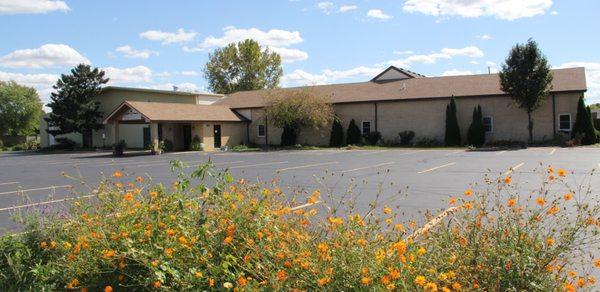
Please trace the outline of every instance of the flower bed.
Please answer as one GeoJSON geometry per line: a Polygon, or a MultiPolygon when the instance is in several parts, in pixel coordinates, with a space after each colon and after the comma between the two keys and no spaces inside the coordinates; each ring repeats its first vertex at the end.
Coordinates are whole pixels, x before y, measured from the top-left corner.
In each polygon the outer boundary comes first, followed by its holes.
{"type": "MultiPolygon", "coordinates": [[[[591,197],[591,190],[582,188],[571,189],[568,185],[569,175],[566,171],[548,168],[543,171],[544,182],[538,190],[524,194],[510,177],[490,179],[449,200],[450,210],[423,227],[412,220],[404,223],[397,206],[372,204],[369,213],[355,214],[351,209],[327,213],[320,191],[292,197],[277,187],[251,184],[243,180],[236,181],[227,173],[217,173],[207,164],[200,167],[189,176],[179,172],[177,181],[168,187],[147,183],[148,178],[130,177],[118,170],[94,189],[97,199],[76,199],[66,216],[31,216],[24,233],[3,236],[0,242],[0,289],[4,291],[25,290],[188,290],[364,290],[437,291],[479,290],[492,291],[543,291],[579,289],[595,289],[595,280],[588,269],[600,263],[579,250],[598,241],[599,207],[591,197]],[[573,264],[584,262],[580,269],[573,264]]],[[[173,162],[173,169],[181,168],[181,163],[173,162]]]]}

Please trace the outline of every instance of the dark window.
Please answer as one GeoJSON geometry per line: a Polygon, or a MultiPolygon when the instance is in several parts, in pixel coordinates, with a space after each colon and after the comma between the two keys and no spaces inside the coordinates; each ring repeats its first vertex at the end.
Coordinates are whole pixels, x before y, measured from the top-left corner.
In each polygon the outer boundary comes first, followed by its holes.
{"type": "Polygon", "coordinates": [[[371,132],[371,122],[369,121],[363,121],[362,124],[362,134],[367,134],[371,132]]]}
{"type": "Polygon", "coordinates": [[[559,115],[559,130],[564,131],[570,131],[571,129],[571,115],[569,114],[563,114],[559,115]]]}
{"type": "Polygon", "coordinates": [[[493,132],[493,118],[491,117],[483,117],[483,125],[485,132],[493,132]]]}
{"type": "Polygon", "coordinates": [[[257,126],[257,136],[260,137],[265,137],[265,125],[261,125],[263,124],[257,126]]]}

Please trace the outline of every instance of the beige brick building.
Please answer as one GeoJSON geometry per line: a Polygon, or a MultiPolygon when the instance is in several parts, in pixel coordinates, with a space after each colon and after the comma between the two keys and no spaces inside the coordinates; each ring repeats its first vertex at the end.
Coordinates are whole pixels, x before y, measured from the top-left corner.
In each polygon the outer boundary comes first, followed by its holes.
{"type": "MultiPolygon", "coordinates": [[[[509,96],[500,90],[499,78],[497,74],[434,77],[426,77],[416,73],[394,67],[390,67],[370,81],[357,83],[310,86],[301,88],[319,95],[329,96],[345,130],[353,118],[363,132],[376,131],[380,132],[384,141],[392,143],[398,140],[398,133],[409,129],[417,134],[414,141],[425,138],[443,141],[445,128],[445,109],[452,95],[456,98],[458,117],[461,133],[465,142],[467,130],[471,122],[473,109],[480,104],[483,112],[487,141],[511,140],[516,141],[526,141],[528,137],[526,112],[517,107],[509,96]]],[[[207,151],[224,146],[233,146],[244,143],[279,145],[282,130],[270,125],[264,111],[268,90],[238,92],[227,96],[138,89],[107,87],[98,98],[105,114],[105,129],[94,133],[93,142],[96,147],[113,143],[116,134],[131,147],[140,148],[152,141],[166,139],[172,140],[176,150],[188,150],[190,139],[197,135],[207,151]]],[[[554,78],[551,91],[540,108],[533,113],[534,123],[534,139],[538,141],[551,140],[557,133],[569,134],[575,119],[578,99],[587,91],[584,68],[553,69],[554,78]]],[[[328,145],[330,127],[319,130],[302,130],[297,141],[303,145],[328,145]]],[[[51,139],[47,136],[42,138],[43,147],[49,145],[51,139]]]]}

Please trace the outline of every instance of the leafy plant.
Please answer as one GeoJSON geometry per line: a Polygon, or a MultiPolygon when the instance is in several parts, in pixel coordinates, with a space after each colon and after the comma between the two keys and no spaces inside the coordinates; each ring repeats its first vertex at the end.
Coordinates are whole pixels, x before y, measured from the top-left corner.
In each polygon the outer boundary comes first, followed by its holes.
{"type": "Polygon", "coordinates": [[[168,139],[163,139],[165,140],[160,141],[160,149],[161,149],[166,152],[170,152],[173,151],[174,147],[173,142],[168,139]]]}
{"type": "Polygon", "coordinates": [[[202,143],[201,142],[199,137],[198,136],[194,136],[190,145],[190,149],[193,151],[203,151],[202,143]]]}
{"type": "Polygon", "coordinates": [[[114,144],[113,145],[113,156],[118,157],[122,157],[127,146],[126,142],[124,140],[120,140],[120,141],[114,144]]]}
{"type": "Polygon", "coordinates": [[[406,130],[399,133],[400,141],[400,145],[406,146],[411,144],[412,139],[415,137],[415,132],[410,130],[406,130]]]}
{"type": "Polygon", "coordinates": [[[368,144],[371,145],[376,145],[381,139],[381,133],[377,131],[373,132],[366,133],[364,137],[368,144]]]}

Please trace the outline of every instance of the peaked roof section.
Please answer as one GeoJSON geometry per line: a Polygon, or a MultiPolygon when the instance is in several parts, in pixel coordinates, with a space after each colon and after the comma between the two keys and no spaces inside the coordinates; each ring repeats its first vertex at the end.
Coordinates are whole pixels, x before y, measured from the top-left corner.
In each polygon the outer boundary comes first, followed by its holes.
{"type": "Polygon", "coordinates": [[[372,79],[371,82],[386,82],[405,79],[412,78],[421,78],[426,76],[417,73],[406,69],[400,68],[394,66],[390,66],[372,79]]]}
{"type": "Polygon", "coordinates": [[[142,115],[142,117],[148,121],[160,122],[161,121],[187,122],[198,121],[225,121],[240,122],[248,120],[232,111],[229,107],[220,105],[206,105],[183,103],[166,103],[156,102],[134,101],[125,101],[104,119],[103,123],[107,123],[117,117],[127,108],[133,109],[142,115]]]}
{"type": "Polygon", "coordinates": [[[212,96],[218,98],[224,97],[223,95],[203,92],[188,92],[184,91],[164,90],[159,89],[141,88],[130,87],[112,86],[107,86],[101,89],[103,90],[101,91],[120,90],[124,91],[143,92],[156,93],[169,94],[189,96],[212,96]]]}
{"type": "MultiPolygon", "coordinates": [[[[500,88],[500,82],[498,74],[482,74],[478,75],[448,76],[420,78],[412,78],[387,82],[369,82],[312,86],[283,89],[290,90],[302,88],[312,90],[316,94],[330,96],[334,103],[370,102],[377,101],[406,100],[441,98],[447,98],[453,95],[457,97],[506,95],[500,88]]],[[[584,68],[557,69],[553,70],[554,76],[551,92],[587,91],[584,68]]],[[[268,90],[256,90],[254,91],[244,91],[231,94],[216,102],[215,105],[223,105],[234,109],[263,107],[265,103],[264,98],[268,90]]]]}

